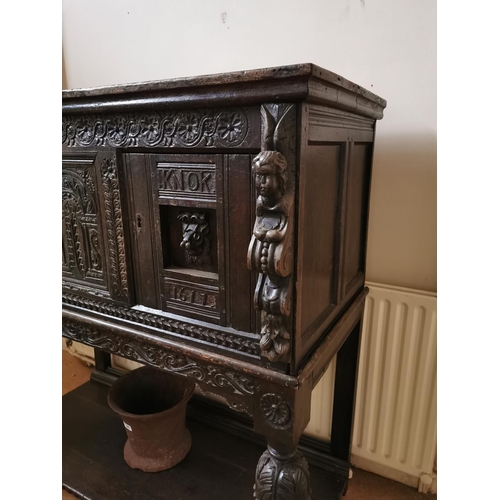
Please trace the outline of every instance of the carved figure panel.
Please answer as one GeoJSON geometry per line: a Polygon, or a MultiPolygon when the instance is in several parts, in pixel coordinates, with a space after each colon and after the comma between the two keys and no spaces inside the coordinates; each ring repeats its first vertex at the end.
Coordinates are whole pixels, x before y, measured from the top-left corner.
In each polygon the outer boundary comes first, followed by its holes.
{"type": "Polygon", "coordinates": [[[62,239],[62,265],[64,275],[83,280],[89,280],[95,283],[103,283],[103,252],[98,227],[97,202],[95,184],[93,177],[93,160],[87,159],[80,159],[72,161],[67,160],[63,163],[62,176],[62,222],[63,226],[62,239]]]}
{"type": "Polygon", "coordinates": [[[249,269],[259,272],[254,299],[255,307],[261,311],[261,354],[272,361],[288,361],[290,357],[290,328],[291,296],[290,278],[293,267],[293,226],[295,182],[295,105],[274,104],[262,106],[262,150],[252,162],[252,172],[254,176],[257,194],[255,222],[247,259],[249,269]]]}

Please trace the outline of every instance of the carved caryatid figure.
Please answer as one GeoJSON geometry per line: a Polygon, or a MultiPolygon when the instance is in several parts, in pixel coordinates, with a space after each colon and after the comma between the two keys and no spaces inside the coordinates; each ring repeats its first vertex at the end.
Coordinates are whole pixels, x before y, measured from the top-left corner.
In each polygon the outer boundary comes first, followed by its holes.
{"type": "Polygon", "coordinates": [[[178,219],[182,222],[182,239],[180,246],[185,249],[186,260],[190,263],[199,264],[211,264],[210,249],[210,241],[207,236],[209,232],[209,223],[204,212],[183,212],[178,215],[178,219]]]}
{"type": "Polygon", "coordinates": [[[277,151],[261,151],[253,161],[252,170],[258,195],[256,206],[256,218],[248,255],[248,268],[260,272],[255,293],[255,305],[261,312],[261,354],[273,361],[285,360],[290,350],[288,324],[287,318],[290,313],[290,297],[289,276],[292,270],[292,230],[290,218],[293,206],[293,194],[287,191],[288,179],[287,161],[284,155],[277,151]]]}

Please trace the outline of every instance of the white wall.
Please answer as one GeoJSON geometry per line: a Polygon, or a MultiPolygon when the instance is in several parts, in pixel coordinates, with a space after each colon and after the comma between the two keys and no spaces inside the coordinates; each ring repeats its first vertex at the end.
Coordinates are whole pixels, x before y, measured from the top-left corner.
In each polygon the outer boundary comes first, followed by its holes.
{"type": "Polygon", "coordinates": [[[436,2],[424,0],[202,0],[195,1],[127,0],[63,0],[63,42],[65,82],[68,88],[85,87],[265,67],[303,62],[312,62],[331,70],[371,90],[389,102],[384,119],[379,122],[374,162],[368,249],[367,280],[429,291],[436,291],[436,2]]]}

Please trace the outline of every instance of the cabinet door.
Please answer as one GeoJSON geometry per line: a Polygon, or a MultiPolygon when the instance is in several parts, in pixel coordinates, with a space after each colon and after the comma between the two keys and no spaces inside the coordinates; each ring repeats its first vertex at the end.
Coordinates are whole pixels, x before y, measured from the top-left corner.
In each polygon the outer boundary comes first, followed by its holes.
{"type": "Polygon", "coordinates": [[[116,159],[111,153],[83,152],[71,152],[63,155],[62,168],[62,260],[63,292],[107,298],[125,302],[129,301],[129,292],[124,230],[116,159]]]}
{"type": "Polygon", "coordinates": [[[255,313],[252,306],[252,276],[246,265],[246,256],[253,219],[250,155],[196,154],[152,154],[130,153],[124,155],[131,224],[134,276],[137,303],[144,306],[249,332],[255,330],[255,313]]]}

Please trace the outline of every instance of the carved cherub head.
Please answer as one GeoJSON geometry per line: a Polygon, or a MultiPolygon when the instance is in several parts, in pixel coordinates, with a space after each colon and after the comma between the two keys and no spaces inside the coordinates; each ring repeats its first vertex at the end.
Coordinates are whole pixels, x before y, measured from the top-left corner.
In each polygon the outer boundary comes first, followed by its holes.
{"type": "Polygon", "coordinates": [[[181,247],[185,248],[187,254],[192,255],[199,255],[203,250],[205,237],[209,231],[209,224],[205,213],[201,212],[183,212],[178,215],[178,219],[182,222],[183,239],[180,245],[181,247]]]}
{"type": "Polygon", "coordinates": [[[260,196],[275,202],[281,199],[285,192],[288,178],[287,169],[287,163],[284,155],[277,151],[263,151],[254,158],[252,165],[252,171],[255,177],[256,188],[260,196]]]}

